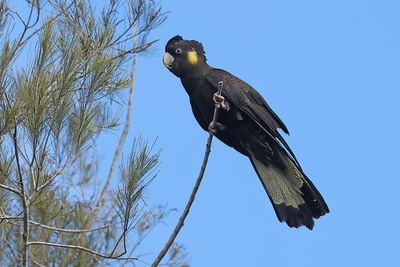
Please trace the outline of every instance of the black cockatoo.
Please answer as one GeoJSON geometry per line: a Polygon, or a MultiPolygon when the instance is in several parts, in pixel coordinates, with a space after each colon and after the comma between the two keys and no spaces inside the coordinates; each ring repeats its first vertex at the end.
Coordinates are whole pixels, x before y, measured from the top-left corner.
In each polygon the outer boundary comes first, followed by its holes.
{"type": "Polygon", "coordinates": [[[272,204],[279,221],[286,222],[288,226],[293,227],[305,226],[311,230],[315,224],[313,218],[317,218],[329,212],[328,206],[319,192],[303,171],[294,154],[279,132],[279,128],[288,135],[288,129],[257,91],[245,82],[226,71],[209,66],[206,59],[205,52],[201,43],[194,40],[185,40],[180,36],[175,36],[167,42],[163,59],[163,64],[175,75],[179,77],[189,97],[193,113],[197,121],[204,130],[213,132],[217,138],[240,153],[249,158],[272,204]],[[211,124],[215,104],[221,106],[217,124],[211,124]],[[218,84],[222,81],[223,86],[221,96],[217,94],[218,84]]]}

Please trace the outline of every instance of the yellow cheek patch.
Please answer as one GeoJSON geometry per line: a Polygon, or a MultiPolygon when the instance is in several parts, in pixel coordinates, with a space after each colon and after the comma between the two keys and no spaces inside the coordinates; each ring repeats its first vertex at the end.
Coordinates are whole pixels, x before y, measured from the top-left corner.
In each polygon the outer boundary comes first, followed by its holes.
{"type": "Polygon", "coordinates": [[[189,51],[187,54],[187,58],[189,63],[193,65],[197,64],[198,62],[198,55],[196,51],[189,51]]]}

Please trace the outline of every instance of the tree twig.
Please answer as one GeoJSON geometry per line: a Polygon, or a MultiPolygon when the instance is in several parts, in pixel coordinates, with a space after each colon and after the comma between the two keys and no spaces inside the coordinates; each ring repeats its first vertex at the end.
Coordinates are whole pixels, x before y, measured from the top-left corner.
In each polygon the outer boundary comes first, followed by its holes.
{"type": "Polygon", "coordinates": [[[21,192],[9,186],[2,184],[0,184],[0,188],[2,188],[3,189],[14,193],[21,197],[22,197],[21,192]]]}
{"type": "Polygon", "coordinates": [[[17,137],[17,126],[15,126],[13,137],[15,156],[17,166],[20,188],[20,195],[23,211],[23,230],[22,235],[23,243],[22,262],[22,266],[28,266],[28,252],[29,222],[29,209],[26,196],[25,193],[25,187],[23,179],[19,156],[17,137]]]}
{"type": "Polygon", "coordinates": [[[15,216],[1,215],[0,218],[0,224],[1,222],[1,221],[6,220],[21,220],[24,218],[20,216],[15,216]]]}
{"type": "MultiPolygon", "coordinates": [[[[133,99],[137,65],[138,53],[133,53],[133,59],[131,75],[130,89],[129,93],[128,104],[127,114],[126,116],[125,125],[119,141],[117,149],[115,152],[114,156],[109,172],[106,182],[103,188],[98,201],[94,210],[95,212],[102,207],[105,201],[106,194],[108,189],[119,157],[121,153],[122,149],[124,143],[130,127],[131,116],[132,112],[132,105],[133,99]]],[[[134,48],[138,47],[138,36],[135,35],[134,42],[134,48]]],[[[135,33],[136,26],[131,29],[135,33]]]]}
{"type": "MultiPolygon", "coordinates": [[[[208,161],[209,155],[211,151],[211,147],[213,134],[210,130],[209,135],[207,140],[206,149],[204,155],[203,160],[199,174],[188,201],[182,214],[175,228],[167,242],[155,260],[150,267],[157,267],[166,254],[176,238],[184,224],[186,218],[194,201],[196,195],[199,188],[205,172],[208,161]]],[[[219,110],[220,106],[216,105],[214,109],[213,119],[212,120],[212,124],[217,122],[219,110]]],[[[218,85],[219,85],[218,91],[218,95],[221,95],[223,84],[221,80],[218,85]]]]}
{"type": "MultiPolygon", "coordinates": [[[[110,224],[103,226],[91,229],[71,229],[61,228],[50,226],[34,221],[30,220],[29,223],[33,225],[41,227],[46,229],[60,232],[75,233],[84,233],[97,231],[108,228],[112,226],[114,226],[117,224],[110,224]]],[[[18,216],[17,218],[19,218],[18,216]]]]}
{"type": "Polygon", "coordinates": [[[85,252],[89,254],[95,255],[100,257],[109,259],[126,260],[137,260],[137,258],[131,257],[121,257],[121,255],[112,256],[112,255],[103,254],[91,249],[81,246],[75,245],[71,245],[56,243],[38,241],[34,241],[32,242],[28,242],[29,247],[30,246],[35,245],[42,245],[46,246],[62,248],[71,249],[77,249],[85,252]]]}

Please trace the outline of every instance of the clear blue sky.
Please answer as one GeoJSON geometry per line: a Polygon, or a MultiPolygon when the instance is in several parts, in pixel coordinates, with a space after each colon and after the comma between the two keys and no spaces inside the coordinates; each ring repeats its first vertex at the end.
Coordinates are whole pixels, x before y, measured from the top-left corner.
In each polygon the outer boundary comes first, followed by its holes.
{"type": "Polygon", "coordinates": [[[291,136],[286,138],[309,176],[324,196],[331,210],[330,214],[318,220],[313,231],[305,229],[291,229],[278,221],[261,185],[248,160],[215,139],[206,175],[193,208],[178,239],[189,250],[192,267],[218,266],[393,266],[397,261],[400,217],[397,205],[400,187],[399,163],[400,109],[400,1],[393,1],[216,1],[163,1],[163,8],[171,12],[167,22],[152,35],[160,40],[157,52],[150,57],[140,59],[136,91],[133,124],[135,130],[150,138],[159,137],[157,145],[164,149],[159,177],[149,190],[148,199],[153,203],[169,203],[170,208],[176,208],[180,211],[171,215],[165,225],[160,226],[147,244],[151,253],[164,243],[178,218],[189,195],[200,167],[207,136],[193,118],[187,96],[178,79],[164,68],[161,59],[166,41],[176,34],[201,41],[205,48],[210,65],[226,69],[251,84],[263,95],[289,128],[291,136]]]}
{"type": "MultiPolygon", "coordinates": [[[[201,164],[207,136],[200,128],[193,117],[187,96],[178,79],[165,69],[161,61],[165,43],[176,34],[201,41],[205,47],[210,65],[228,70],[249,83],[261,93],[290,129],[291,136],[286,138],[306,172],[323,195],[331,210],[330,214],[316,221],[314,230],[292,229],[278,222],[270,203],[256,175],[247,159],[215,139],[207,171],[195,203],[178,240],[189,250],[191,267],[218,266],[240,267],[245,266],[394,266],[397,261],[400,217],[397,205],[400,187],[400,175],[396,167],[400,165],[400,158],[397,153],[400,149],[399,101],[400,97],[400,1],[341,0],[333,1],[218,1],[204,0],[200,1],[163,1],[163,9],[170,12],[167,22],[151,35],[161,40],[156,44],[158,50],[148,57],[140,57],[130,140],[139,133],[152,140],[158,137],[157,147],[163,148],[162,161],[159,175],[147,193],[147,205],[168,203],[169,207],[179,209],[169,216],[164,225],[160,225],[144,244],[141,253],[153,253],[146,258],[151,261],[164,244],[173,228],[190,194],[201,164]]],[[[111,153],[109,149],[115,146],[118,136],[112,135],[99,148],[105,154],[103,164],[108,168],[111,153]]]]}

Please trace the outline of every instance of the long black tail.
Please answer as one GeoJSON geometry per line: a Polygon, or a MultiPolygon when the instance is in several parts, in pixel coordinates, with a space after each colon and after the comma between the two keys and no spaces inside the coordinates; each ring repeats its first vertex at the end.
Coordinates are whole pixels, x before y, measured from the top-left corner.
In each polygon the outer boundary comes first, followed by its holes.
{"type": "Polygon", "coordinates": [[[248,151],[250,155],[249,157],[253,166],[257,173],[261,182],[271,201],[279,221],[286,222],[289,227],[299,227],[303,225],[312,230],[314,223],[313,218],[318,218],[329,212],[329,209],[320,193],[308,178],[280,146],[276,144],[274,151],[277,155],[279,164],[272,160],[261,160],[257,159],[252,151],[248,151]]]}

